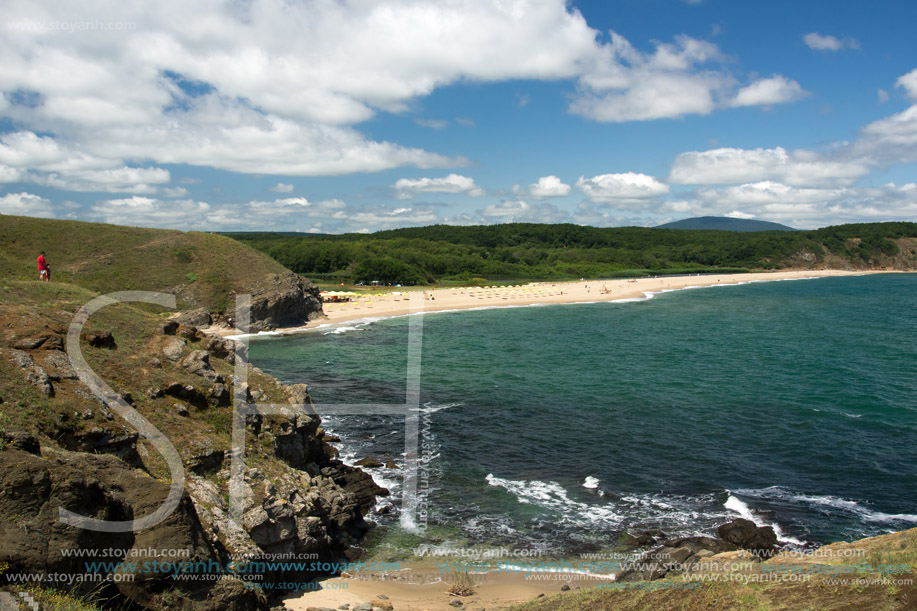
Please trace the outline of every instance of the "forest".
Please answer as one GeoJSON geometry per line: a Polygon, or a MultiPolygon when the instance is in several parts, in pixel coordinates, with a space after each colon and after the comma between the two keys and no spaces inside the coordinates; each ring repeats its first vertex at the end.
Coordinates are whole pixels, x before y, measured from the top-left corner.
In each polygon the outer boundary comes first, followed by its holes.
{"type": "Polygon", "coordinates": [[[445,225],[387,230],[368,234],[317,235],[297,233],[224,233],[265,253],[293,271],[318,280],[349,283],[371,282],[415,284],[640,276],[645,275],[782,269],[818,265],[830,255],[861,269],[878,265],[883,258],[898,256],[900,248],[894,240],[917,237],[917,223],[889,222],[839,225],[808,231],[774,231],[742,232],[715,230],[687,230],[637,227],[601,228],[571,224],[516,223],[484,226],[455,226],[445,225]]]}

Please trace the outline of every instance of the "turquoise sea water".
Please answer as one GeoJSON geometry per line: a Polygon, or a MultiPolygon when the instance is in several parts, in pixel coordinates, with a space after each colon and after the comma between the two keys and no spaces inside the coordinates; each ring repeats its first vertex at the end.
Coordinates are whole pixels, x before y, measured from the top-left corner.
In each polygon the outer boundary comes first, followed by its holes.
{"type": "MultiPolygon", "coordinates": [[[[917,527],[917,275],[886,275],[759,283],[670,292],[643,301],[499,309],[424,316],[421,401],[429,412],[423,422],[429,471],[421,492],[438,536],[468,542],[536,547],[559,554],[613,546],[617,534],[626,529],[660,528],[672,534],[709,533],[714,526],[739,515],[776,527],[782,539],[800,546],[917,527]]],[[[408,318],[397,318],[251,342],[251,362],[286,382],[307,382],[317,403],[404,403],[408,318]]],[[[325,418],[326,427],[343,438],[342,451],[349,461],[369,456],[401,463],[405,446],[404,418],[389,416],[341,416],[325,418]]],[[[397,506],[402,472],[385,468],[373,474],[395,492],[391,501],[397,506]]],[[[386,528],[398,529],[398,512],[381,519],[386,528]]]]}

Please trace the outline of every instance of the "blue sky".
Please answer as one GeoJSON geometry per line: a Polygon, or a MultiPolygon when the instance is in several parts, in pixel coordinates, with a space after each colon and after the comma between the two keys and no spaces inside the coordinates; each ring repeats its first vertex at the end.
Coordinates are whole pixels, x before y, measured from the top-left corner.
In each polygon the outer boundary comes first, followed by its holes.
{"type": "Polygon", "coordinates": [[[603,226],[652,225],[690,216],[719,215],[768,220],[806,228],[849,222],[917,219],[917,47],[913,33],[917,4],[909,1],[602,0],[331,0],[138,3],[9,0],[0,9],[0,213],[197,230],[273,230],[340,233],[439,223],[566,222],[603,226]]]}

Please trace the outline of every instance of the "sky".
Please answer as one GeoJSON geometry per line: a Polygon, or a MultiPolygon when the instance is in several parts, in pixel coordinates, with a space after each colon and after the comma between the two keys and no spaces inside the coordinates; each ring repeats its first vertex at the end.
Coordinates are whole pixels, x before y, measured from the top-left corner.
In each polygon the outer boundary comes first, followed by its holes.
{"type": "Polygon", "coordinates": [[[912,0],[580,0],[158,0],[154,2],[3,0],[0,11],[0,213],[150,227],[215,231],[368,232],[406,226],[524,222],[567,222],[597,226],[651,226],[691,216],[713,215],[778,222],[802,229],[845,223],[917,219],[917,3],[912,0]]]}

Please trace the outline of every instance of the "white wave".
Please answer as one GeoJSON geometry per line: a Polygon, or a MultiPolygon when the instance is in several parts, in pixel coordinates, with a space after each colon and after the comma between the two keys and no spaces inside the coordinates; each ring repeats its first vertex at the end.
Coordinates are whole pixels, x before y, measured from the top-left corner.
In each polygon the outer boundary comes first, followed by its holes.
{"type": "Polygon", "coordinates": [[[592,505],[571,499],[565,489],[556,482],[528,481],[517,481],[500,478],[488,473],[486,480],[489,485],[503,488],[516,497],[520,503],[536,505],[540,507],[560,514],[560,523],[569,523],[580,526],[609,525],[618,525],[623,521],[623,516],[615,511],[610,505],[592,505]]]}
{"type": "Polygon", "coordinates": [[[582,486],[588,489],[597,489],[601,481],[592,476],[587,476],[582,486]]]}
{"type": "Polygon", "coordinates": [[[836,509],[858,515],[865,521],[882,523],[905,522],[917,523],[917,514],[892,514],[871,510],[854,501],[827,495],[813,495],[789,494],[789,500],[808,503],[836,509]]]}
{"type": "Polygon", "coordinates": [[[791,543],[792,545],[804,546],[805,542],[789,535],[775,522],[769,523],[764,522],[745,502],[730,494],[724,504],[726,508],[737,513],[743,518],[751,521],[760,526],[768,526],[772,527],[779,541],[791,543]]]}
{"type": "Polygon", "coordinates": [[[340,326],[342,327],[337,327],[332,330],[323,333],[323,335],[334,335],[346,333],[352,331],[363,331],[367,330],[359,326],[340,326]]]}
{"type": "Polygon", "coordinates": [[[455,407],[458,407],[464,405],[461,403],[452,403],[440,405],[439,406],[435,405],[431,402],[426,402],[422,408],[412,408],[411,411],[417,411],[423,413],[428,413],[430,414],[455,407]]]}

